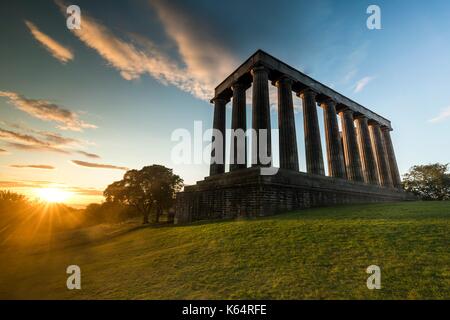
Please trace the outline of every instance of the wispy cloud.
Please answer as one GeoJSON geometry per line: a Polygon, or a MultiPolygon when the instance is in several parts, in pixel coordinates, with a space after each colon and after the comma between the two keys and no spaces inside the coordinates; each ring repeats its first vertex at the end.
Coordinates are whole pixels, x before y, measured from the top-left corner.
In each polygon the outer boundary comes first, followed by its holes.
{"type": "Polygon", "coordinates": [[[74,112],[57,105],[46,100],[34,99],[30,99],[14,92],[0,91],[0,97],[4,97],[8,98],[9,102],[18,109],[32,116],[45,121],[53,121],[59,123],[58,128],[63,130],[80,131],[86,128],[96,128],[96,126],[85,122],[79,119],[79,115],[74,112]]]}
{"type": "Polygon", "coordinates": [[[127,170],[129,169],[126,167],[119,166],[107,164],[95,163],[88,162],[77,160],[71,160],[71,162],[79,166],[94,168],[110,169],[127,170]]]}
{"type": "Polygon", "coordinates": [[[6,154],[9,152],[7,150],[3,149],[0,148],[0,155],[6,154]]]}
{"type": "Polygon", "coordinates": [[[65,47],[50,37],[39,30],[36,25],[29,21],[25,20],[26,25],[36,40],[48,51],[52,54],[52,56],[59,60],[60,62],[65,63],[71,60],[73,60],[74,56],[73,52],[69,48],[65,47]]]}
{"type": "MultiPolygon", "coordinates": [[[[335,74],[339,77],[334,80],[337,86],[343,86],[347,87],[354,82],[360,72],[364,71],[364,61],[366,61],[369,50],[369,41],[362,41],[358,46],[351,48],[347,48],[343,55],[335,55],[331,60],[327,61],[333,65],[338,66],[335,74]]],[[[342,50],[342,47],[336,47],[335,50],[342,50]]],[[[355,89],[354,85],[351,90],[355,89]]]]}
{"type": "Polygon", "coordinates": [[[34,164],[27,165],[17,164],[12,164],[14,165],[10,165],[10,167],[17,168],[25,168],[42,169],[51,170],[55,169],[55,167],[50,165],[46,165],[38,164],[34,165],[34,164]]]}
{"type": "MultiPolygon", "coordinates": [[[[112,67],[116,68],[124,79],[129,80],[137,79],[146,74],[151,76],[164,84],[171,84],[201,99],[209,99],[213,94],[213,89],[221,80],[237,66],[236,60],[232,56],[227,49],[219,45],[217,39],[208,35],[206,26],[195,25],[192,21],[187,25],[188,19],[179,11],[170,7],[168,3],[152,2],[155,7],[168,34],[177,44],[182,60],[180,64],[150,39],[136,34],[128,34],[127,40],[112,31],[106,26],[85,12],[83,14],[82,28],[71,31],[87,46],[93,49],[109,63],[112,67]]],[[[55,1],[65,14],[65,4],[61,1],[55,1]]]]}
{"type": "Polygon", "coordinates": [[[47,151],[65,154],[78,153],[90,158],[100,158],[100,155],[73,148],[82,146],[82,141],[72,138],[63,136],[57,133],[45,131],[40,131],[13,124],[10,125],[27,133],[0,128],[0,140],[6,141],[11,148],[27,151],[47,151]]]}
{"type": "Polygon", "coordinates": [[[52,182],[48,181],[40,181],[20,180],[16,180],[12,181],[0,181],[0,188],[29,188],[44,187],[53,184],[52,182]]]}
{"type": "Polygon", "coordinates": [[[150,3],[155,8],[167,34],[172,38],[176,44],[183,61],[187,67],[188,73],[192,74],[196,80],[200,85],[204,81],[206,86],[213,88],[237,67],[239,62],[229,49],[220,41],[220,35],[213,34],[213,31],[210,25],[204,23],[205,20],[190,16],[186,10],[181,10],[174,2],[158,0],[151,0],[150,3]]]}
{"type": "Polygon", "coordinates": [[[357,75],[358,71],[358,69],[356,68],[352,68],[354,69],[349,70],[342,79],[343,83],[347,84],[348,83],[357,75]]]}
{"type": "Polygon", "coordinates": [[[429,122],[434,123],[440,122],[445,120],[449,118],[450,118],[450,105],[449,107],[442,109],[440,113],[435,117],[429,120],[429,122]]]}
{"type": "Polygon", "coordinates": [[[78,194],[76,195],[91,196],[101,196],[103,195],[103,191],[95,188],[91,188],[75,187],[70,187],[69,186],[68,191],[78,194]]]}
{"type": "Polygon", "coordinates": [[[90,158],[102,158],[99,155],[91,153],[86,152],[81,150],[77,150],[76,153],[78,153],[90,158]]]}
{"type": "Polygon", "coordinates": [[[356,85],[355,83],[354,93],[357,93],[362,91],[374,78],[375,77],[367,76],[357,81],[356,85]]]}
{"type": "Polygon", "coordinates": [[[15,142],[9,142],[8,145],[9,146],[13,148],[18,150],[29,151],[39,151],[37,152],[45,151],[54,152],[64,154],[71,154],[68,151],[49,146],[37,145],[33,145],[15,142]]]}
{"type": "Polygon", "coordinates": [[[19,133],[17,132],[0,128],[0,138],[16,141],[28,143],[34,145],[50,146],[49,145],[49,144],[31,135],[19,133]]]}
{"type": "Polygon", "coordinates": [[[65,137],[57,133],[44,131],[38,131],[37,133],[44,137],[45,137],[46,141],[55,145],[79,145],[81,142],[78,140],[73,138],[67,137],[65,137]]]}

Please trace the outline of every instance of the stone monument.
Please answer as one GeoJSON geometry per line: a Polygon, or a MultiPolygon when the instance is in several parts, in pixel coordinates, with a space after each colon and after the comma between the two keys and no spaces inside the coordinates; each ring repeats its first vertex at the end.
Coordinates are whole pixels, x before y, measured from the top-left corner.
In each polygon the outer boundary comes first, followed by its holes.
{"type": "Polygon", "coordinates": [[[215,96],[210,100],[214,105],[213,128],[224,135],[222,143],[215,146],[213,141],[212,161],[209,176],[193,185],[185,187],[183,192],[177,193],[175,223],[182,223],[206,219],[232,218],[242,216],[262,216],[306,208],[342,204],[382,202],[408,200],[412,197],[402,190],[400,177],[390,133],[392,129],[390,121],[295,69],[263,51],[258,50],[221,83],[215,89],[215,96]],[[232,100],[232,129],[246,131],[246,90],[252,87],[252,128],[257,134],[252,137],[252,164],[248,162],[247,137],[243,137],[239,144],[232,135],[229,173],[225,171],[225,156],[226,104],[232,100]],[[269,169],[273,162],[260,158],[262,147],[270,160],[271,152],[269,82],[277,87],[278,96],[279,166],[274,175],[263,174],[262,169],[269,169]],[[299,162],[293,104],[293,92],[302,100],[303,124],[305,143],[306,172],[299,172],[299,162]],[[318,105],[323,109],[327,167],[328,174],[326,177],[317,110],[318,105]],[[341,122],[342,133],[339,131],[338,116],[341,122]],[[264,139],[260,139],[259,132],[264,132],[264,139]]]}

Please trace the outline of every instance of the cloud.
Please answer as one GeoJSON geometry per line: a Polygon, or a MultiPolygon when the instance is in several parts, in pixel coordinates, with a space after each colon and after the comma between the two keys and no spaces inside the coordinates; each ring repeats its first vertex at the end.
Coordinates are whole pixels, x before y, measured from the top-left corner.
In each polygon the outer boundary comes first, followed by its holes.
{"type": "Polygon", "coordinates": [[[9,146],[15,149],[27,151],[46,151],[59,153],[64,154],[71,154],[68,151],[49,146],[33,145],[18,143],[11,142],[7,144],[9,145],[9,146]]]}
{"type": "Polygon", "coordinates": [[[9,99],[9,103],[16,107],[18,109],[36,118],[46,121],[53,121],[59,123],[58,128],[63,130],[82,131],[86,128],[96,128],[96,126],[80,120],[78,114],[74,112],[59,106],[46,100],[29,99],[15,92],[0,91],[0,97],[5,97],[9,99]]]}
{"type": "Polygon", "coordinates": [[[86,152],[81,150],[77,150],[76,153],[78,153],[90,158],[102,158],[99,155],[91,153],[86,152]]]}
{"type": "Polygon", "coordinates": [[[57,133],[50,132],[44,131],[34,131],[44,137],[46,141],[55,145],[77,145],[81,142],[80,141],[76,139],[68,137],[65,137],[57,133]]]}
{"type": "MultiPolygon", "coordinates": [[[[39,139],[46,141],[38,141],[42,144],[50,144],[56,146],[69,146],[73,147],[77,146],[93,144],[87,141],[84,141],[70,137],[62,136],[61,134],[54,132],[36,130],[21,124],[14,123],[2,121],[0,121],[0,124],[7,126],[11,128],[14,128],[27,133],[30,135],[32,134],[39,137],[39,139]]],[[[82,154],[88,157],[99,158],[99,156],[95,154],[89,153],[81,150],[77,150],[74,152],[82,154]]]]}
{"type": "Polygon", "coordinates": [[[8,141],[8,145],[16,149],[24,150],[39,151],[49,151],[68,154],[69,152],[65,150],[61,149],[54,145],[48,142],[42,140],[34,136],[0,128],[0,139],[8,141]]]}
{"type": "Polygon", "coordinates": [[[8,154],[8,151],[4,149],[1,149],[0,147],[0,155],[8,154]]]}
{"type": "Polygon", "coordinates": [[[17,141],[29,143],[35,145],[39,145],[48,146],[49,144],[45,142],[40,140],[37,138],[33,136],[16,132],[9,130],[7,130],[0,128],[0,138],[17,141]]]}
{"type": "Polygon", "coordinates": [[[349,83],[349,81],[350,81],[355,77],[358,72],[358,69],[356,68],[354,68],[352,69],[346,73],[342,80],[344,84],[345,83],[349,83]]]}
{"type": "Polygon", "coordinates": [[[39,30],[36,25],[29,21],[25,20],[25,23],[36,40],[48,51],[52,54],[52,56],[59,60],[60,62],[65,63],[71,60],[73,60],[74,56],[73,52],[68,48],[65,47],[50,37],[39,30]]]}
{"type": "Polygon", "coordinates": [[[354,93],[357,93],[362,91],[369,83],[370,82],[375,78],[373,77],[367,76],[357,81],[357,83],[355,85],[354,93]]]}
{"type": "Polygon", "coordinates": [[[13,165],[10,165],[10,167],[17,168],[26,168],[43,169],[51,170],[55,169],[55,167],[50,165],[39,165],[41,164],[35,165],[22,165],[17,164],[13,165]]]}
{"type": "Polygon", "coordinates": [[[80,140],[68,137],[65,137],[57,133],[45,131],[40,131],[14,124],[9,125],[27,132],[25,133],[0,128],[0,140],[4,140],[7,141],[9,146],[16,149],[28,151],[48,151],[66,154],[78,153],[90,158],[100,158],[99,155],[81,150],[77,150],[69,149],[82,144],[80,140]]]}
{"type": "MultiPolygon", "coordinates": [[[[173,59],[150,39],[136,34],[128,34],[127,40],[120,37],[106,26],[84,12],[81,29],[75,29],[71,30],[85,45],[93,49],[113,67],[119,71],[121,76],[127,80],[137,79],[146,74],[151,76],[164,84],[173,85],[201,99],[208,100],[213,96],[213,89],[221,80],[237,66],[236,61],[225,47],[220,46],[215,38],[208,35],[206,26],[197,26],[190,20],[189,25],[185,25],[187,18],[166,4],[155,1],[154,5],[157,10],[163,24],[169,35],[176,43],[182,58],[181,63],[173,59]],[[173,21],[173,19],[182,19],[182,21],[173,21]]],[[[55,1],[65,14],[65,6],[62,1],[55,1]]]]}
{"type": "Polygon", "coordinates": [[[434,123],[440,122],[446,120],[444,119],[450,118],[450,105],[449,107],[442,109],[440,113],[435,117],[429,120],[429,122],[434,123]]]}
{"type": "Polygon", "coordinates": [[[0,188],[31,188],[42,187],[51,184],[51,182],[45,181],[0,181],[0,188]]]}
{"type": "MultiPolygon", "coordinates": [[[[357,75],[361,68],[361,64],[362,64],[367,60],[367,56],[369,51],[369,41],[361,41],[361,44],[354,48],[350,49],[351,51],[346,52],[346,54],[340,58],[336,57],[337,61],[333,63],[340,66],[337,74],[343,74],[337,82],[342,85],[346,85],[352,81],[357,75]]],[[[336,50],[340,50],[338,47],[336,50]]]]}
{"type": "Polygon", "coordinates": [[[210,26],[203,22],[206,21],[189,15],[186,10],[181,10],[174,2],[158,0],[153,0],[149,2],[155,9],[167,33],[177,45],[180,54],[187,67],[187,70],[200,84],[203,80],[207,86],[213,88],[217,85],[237,67],[239,63],[238,59],[220,41],[220,35],[213,34],[210,26]]]}
{"type": "Polygon", "coordinates": [[[126,167],[117,166],[113,165],[107,164],[94,163],[77,160],[71,160],[71,162],[79,166],[94,168],[113,169],[124,170],[128,170],[128,168],[126,167]]]}
{"type": "Polygon", "coordinates": [[[92,188],[73,187],[69,187],[67,190],[71,192],[78,194],[76,195],[91,196],[101,196],[103,195],[103,191],[98,189],[92,188]]]}

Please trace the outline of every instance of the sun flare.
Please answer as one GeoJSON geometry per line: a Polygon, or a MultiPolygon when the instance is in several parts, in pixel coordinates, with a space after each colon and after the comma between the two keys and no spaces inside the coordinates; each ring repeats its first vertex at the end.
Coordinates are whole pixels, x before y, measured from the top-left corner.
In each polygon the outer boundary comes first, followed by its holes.
{"type": "Polygon", "coordinates": [[[46,202],[53,203],[58,203],[63,202],[68,199],[71,195],[71,193],[60,189],[58,188],[42,188],[38,190],[37,191],[38,197],[42,200],[46,202]]]}

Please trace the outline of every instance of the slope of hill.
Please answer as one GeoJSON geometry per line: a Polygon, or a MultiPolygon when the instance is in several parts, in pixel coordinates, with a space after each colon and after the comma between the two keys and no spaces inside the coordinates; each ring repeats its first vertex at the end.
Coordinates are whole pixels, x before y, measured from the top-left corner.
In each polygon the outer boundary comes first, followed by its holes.
{"type": "Polygon", "coordinates": [[[342,299],[406,299],[427,298],[450,299],[450,255],[448,250],[450,241],[450,202],[410,202],[389,204],[358,205],[313,209],[265,218],[198,223],[186,226],[134,228],[110,237],[90,242],[78,242],[59,249],[31,251],[3,250],[0,254],[0,298],[10,298],[133,299],[342,299]],[[73,264],[81,267],[82,290],[69,291],[66,287],[66,267],[73,264]],[[366,268],[374,264],[381,267],[381,290],[368,290],[366,268]]]}

